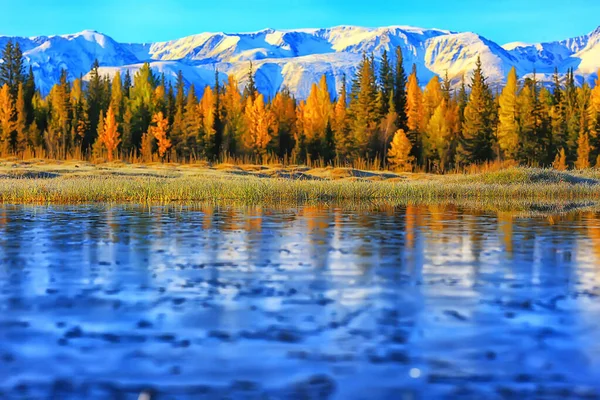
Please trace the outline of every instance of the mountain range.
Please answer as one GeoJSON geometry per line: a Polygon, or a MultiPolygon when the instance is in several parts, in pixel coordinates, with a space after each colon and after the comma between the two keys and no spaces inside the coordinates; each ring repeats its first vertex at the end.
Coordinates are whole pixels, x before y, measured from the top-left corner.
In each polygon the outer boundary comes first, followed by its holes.
{"type": "Polygon", "coordinates": [[[166,42],[146,43],[121,43],[104,34],[94,31],[84,31],[76,34],[32,37],[18,37],[0,36],[0,49],[10,40],[18,42],[23,50],[26,63],[32,66],[38,87],[46,94],[58,80],[62,69],[67,70],[69,78],[86,77],[95,58],[99,61],[102,74],[113,75],[117,70],[134,72],[145,62],[149,62],[155,71],[164,74],[168,80],[174,80],[181,69],[187,85],[194,84],[198,89],[214,84],[216,68],[222,81],[231,73],[240,81],[241,86],[245,86],[250,60],[255,68],[257,88],[263,93],[270,96],[285,86],[299,98],[307,98],[312,84],[325,75],[331,88],[339,89],[344,76],[351,78],[363,54],[373,52],[377,58],[385,49],[393,55],[396,45],[403,49],[405,68],[410,71],[412,64],[416,64],[420,82],[424,85],[434,74],[442,76],[446,73],[455,84],[474,69],[477,57],[481,57],[484,72],[492,85],[502,83],[511,67],[515,66],[520,78],[534,73],[542,80],[549,80],[556,67],[561,75],[573,68],[578,83],[588,82],[593,85],[600,67],[600,27],[589,34],[554,42],[531,44],[517,42],[500,45],[475,33],[401,26],[374,28],[351,26],[339,26],[323,29],[275,30],[267,29],[250,33],[204,33],[166,42]]]}

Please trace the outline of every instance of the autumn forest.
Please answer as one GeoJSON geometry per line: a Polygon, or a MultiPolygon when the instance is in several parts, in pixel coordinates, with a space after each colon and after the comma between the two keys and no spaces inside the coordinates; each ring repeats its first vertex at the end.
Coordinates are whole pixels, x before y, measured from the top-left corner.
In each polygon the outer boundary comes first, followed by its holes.
{"type": "Polygon", "coordinates": [[[172,82],[163,75],[158,75],[146,64],[133,74],[117,72],[112,78],[100,74],[98,62],[94,63],[88,76],[69,81],[66,70],[46,97],[37,90],[32,69],[27,72],[20,45],[9,42],[4,49],[0,66],[0,149],[3,156],[67,159],[192,162],[196,160],[222,160],[226,158],[250,158],[259,162],[271,161],[301,163],[319,160],[325,164],[349,165],[358,160],[372,160],[376,166],[402,171],[421,170],[441,173],[471,165],[495,161],[508,161],[523,165],[583,169],[600,164],[600,86],[576,85],[572,70],[563,80],[556,73],[552,84],[543,84],[533,75],[520,80],[513,67],[503,88],[492,90],[480,64],[459,82],[452,82],[446,77],[435,76],[428,82],[418,82],[416,67],[405,72],[401,48],[396,48],[393,54],[383,53],[379,59],[365,53],[354,76],[344,77],[339,93],[329,86],[324,76],[312,89],[307,100],[297,100],[286,88],[267,99],[256,87],[253,64],[249,62],[247,83],[243,89],[232,76],[222,81],[215,70],[215,85],[202,88],[186,85],[181,74],[172,82]]]}

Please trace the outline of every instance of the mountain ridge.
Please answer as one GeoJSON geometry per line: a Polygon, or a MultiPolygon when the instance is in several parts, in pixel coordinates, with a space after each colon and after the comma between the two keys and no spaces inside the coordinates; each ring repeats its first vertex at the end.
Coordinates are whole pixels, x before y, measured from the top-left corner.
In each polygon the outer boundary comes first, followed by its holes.
{"type": "Polygon", "coordinates": [[[556,67],[562,75],[572,68],[579,83],[594,83],[600,63],[600,27],[588,34],[553,42],[527,44],[516,42],[500,45],[474,32],[456,32],[448,30],[400,25],[370,28],[351,25],[342,25],[329,28],[277,29],[267,28],[253,32],[240,33],[206,32],[167,41],[147,43],[121,43],[98,31],[86,30],[73,34],[26,37],[0,36],[0,49],[10,40],[17,41],[23,49],[27,64],[32,66],[38,87],[45,93],[57,82],[62,69],[66,69],[70,79],[87,75],[94,59],[98,59],[103,74],[113,74],[117,71],[135,71],[145,62],[150,62],[152,68],[165,75],[168,80],[173,80],[181,69],[187,85],[193,84],[200,90],[206,85],[214,85],[214,70],[220,70],[219,80],[225,80],[227,74],[233,74],[244,87],[250,60],[255,65],[257,89],[270,96],[285,86],[299,98],[305,98],[310,90],[310,86],[325,74],[332,87],[339,89],[344,76],[351,78],[363,53],[374,53],[377,58],[385,50],[393,54],[395,47],[401,46],[404,56],[405,68],[409,71],[412,64],[416,64],[420,82],[424,85],[433,75],[443,75],[447,72],[454,84],[474,68],[477,57],[481,58],[485,75],[493,85],[502,83],[510,68],[514,66],[521,77],[536,73],[543,79],[549,77],[556,67]]]}

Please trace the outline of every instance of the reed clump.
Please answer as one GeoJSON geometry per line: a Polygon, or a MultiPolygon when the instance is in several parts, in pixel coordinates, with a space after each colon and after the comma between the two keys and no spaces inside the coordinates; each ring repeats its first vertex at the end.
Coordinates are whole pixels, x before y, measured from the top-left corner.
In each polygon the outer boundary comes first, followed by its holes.
{"type": "Polygon", "coordinates": [[[407,202],[421,203],[468,202],[484,205],[501,202],[510,203],[541,201],[563,202],[577,200],[600,201],[600,173],[594,170],[576,172],[529,168],[515,168],[471,174],[434,175],[396,174],[377,174],[366,171],[349,170],[344,173],[334,169],[334,174],[324,175],[324,170],[303,169],[300,174],[297,169],[278,169],[250,168],[246,169],[204,168],[193,169],[172,167],[166,168],[144,167],[133,170],[121,167],[109,167],[81,169],[46,166],[42,169],[0,170],[0,202],[18,204],[136,203],[140,204],[213,202],[239,204],[293,204],[349,202],[386,202],[390,203],[407,202]]]}

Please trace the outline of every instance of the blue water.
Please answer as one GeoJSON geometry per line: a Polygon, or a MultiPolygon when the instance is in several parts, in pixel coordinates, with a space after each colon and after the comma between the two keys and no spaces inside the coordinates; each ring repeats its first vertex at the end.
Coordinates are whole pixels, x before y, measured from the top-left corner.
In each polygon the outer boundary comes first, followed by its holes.
{"type": "Polygon", "coordinates": [[[600,215],[589,211],[552,216],[528,216],[506,212],[477,212],[450,206],[353,209],[321,208],[272,209],[261,208],[89,206],[67,207],[0,207],[0,399],[265,399],[596,398],[600,396],[600,215]]]}

